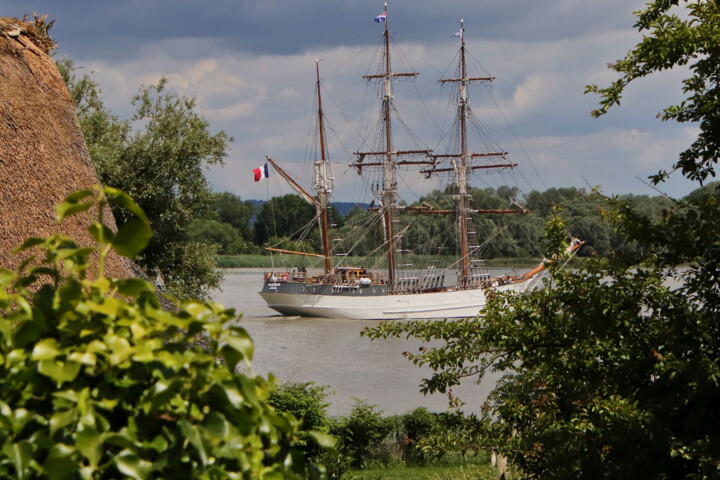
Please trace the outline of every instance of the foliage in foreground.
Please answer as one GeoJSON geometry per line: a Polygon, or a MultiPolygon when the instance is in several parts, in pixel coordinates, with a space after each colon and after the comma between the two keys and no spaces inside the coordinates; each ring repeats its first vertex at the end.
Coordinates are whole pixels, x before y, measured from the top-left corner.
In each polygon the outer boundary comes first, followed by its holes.
{"type": "MultiPolygon", "coordinates": [[[[436,346],[408,356],[415,364],[431,366],[436,373],[425,381],[424,391],[445,391],[464,379],[491,371],[505,372],[484,407],[484,428],[475,434],[480,446],[501,452],[527,475],[547,478],[690,478],[719,475],[720,444],[718,338],[717,283],[708,279],[707,263],[679,273],[655,256],[640,263],[618,259],[593,261],[580,270],[554,270],[544,289],[524,294],[499,294],[490,299],[484,317],[454,321],[387,323],[366,332],[373,338],[410,335],[436,346]],[[672,289],[665,284],[673,275],[685,282],[683,287],[672,289]]],[[[714,208],[715,236],[720,232],[720,192],[705,198],[705,216],[714,208]]],[[[689,227],[680,211],[672,234],[677,240],[689,227]]],[[[643,225],[646,231],[659,236],[662,232],[643,225]]],[[[637,225],[642,219],[635,217],[623,221],[637,225]]],[[[688,259],[677,250],[675,260],[688,259]]],[[[677,249],[693,247],[684,242],[677,249]]]]}
{"type": "MultiPolygon", "coordinates": [[[[482,318],[451,322],[383,325],[369,332],[374,339],[392,335],[412,336],[437,345],[409,358],[417,364],[430,366],[435,372],[423,387],[429,391],[444,391],[464,378],[495,370],[505,373],[485,406],[484,431],[479,437],[486,446],[504,453],[526,478],[563,479],[677,479],[720,478],[720,187],[716,184],[699,189],[682,201],[675,201],[662,217],[651,219],[617,198],[608,201],[607,218],[626,242],[634,247],[568,272],[553,267],[544,289],[523,294],[499,294],[491,298],[482,318]]],[[[720,6],[714,1],[654,0],[638,13],[637,29],[645,33],[640,43],[622,60],[610,66],[622,77],[605,89],[587,87],[603,97],[595,116],[618,104],[626,86],[645,75],[679,66],[690,75],[683,82],[684,102],[667,108],[659,115],[662,119],[696,123],[699,135],[671,169],[700,184],[715,175],[720,149],[720,134],[717,127],[720,116],[720,50],[712,39],[720,36],[720,6]]],[[[548,231],[557,252],[563,230],[558,222],[548,231]]],[[[671,173],[662,172],[651,178],[657,184],[671,173]]]]}
{"type": "Polygon", "coordinates": [[[152,285],[139,279],[113,279],[103,276],[104,260],[111,248],[126,256],[135,256],[149,240],[151,230],[143,212],[127,195],[107,188],[93,192],[78,192],[58,207],[58,218],[99,207],[100,213],[109,198],[128,210],[131,219],[115,234],[98,220],[89,228],[99,245],[98,249],[78,246],[71,239],[60,236],[27,240],[19,249],[36,255],[17,272],[0,270],[0,478],[78,479],[83,478],[275,478],[322,477],[321,469],[306,462],[295,446],[298,442],[316,441],[327,447],[333,442],[326,434],[304,429],[292,414],[276,412],[267,402],[271,383],[251,374],[235,374],[238,367],[250,372],[254,345],[244,329],[236,325],[237,314],[212,302],[186,301],[177,304],[174,312],[162,310],[152,285]],[[99,267],[97,272],[91,271],[90,257],[94,255],[99,267]],[[195,340],[202,339],[203,349],[195,340]]]}

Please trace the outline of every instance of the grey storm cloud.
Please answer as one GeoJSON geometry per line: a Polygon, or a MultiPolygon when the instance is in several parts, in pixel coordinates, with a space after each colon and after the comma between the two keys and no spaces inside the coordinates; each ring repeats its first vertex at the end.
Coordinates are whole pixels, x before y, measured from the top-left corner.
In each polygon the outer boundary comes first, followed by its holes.
{"type": "MultiPolygon", "coordinates": [[[[57,21],[54,33],[74,57],[89,58],[102,52],[107,59],[135,55],[146,43],[175,38],[208,38],[217,41],[216,47],[260,54],[294,54],[310,49],[355,45],[369,42],[367,23],[383,9],[383,3],[354,0],[265,0],[259,1],[237,0],[212,0],[204,2],[193,0],[136,0],[118,1],[102,0],[89,2],[85,0],[0,0],[0,15],[19,17],[37,12],[57,21]]],[[[469,29],[481,38],[532,42],[571,37],[616,28],[629,28],[632,24],[629,5],[643,3],[624,0],[609,0],[605,2],[583,2],[522,0],[509,2],[497,0],[482,3],[466,0],[441,3],[431,0],[397,0],[388,2],[392,28],[409,36],[421,36],[428,39],[447,37],[463,17],[469,29]]]]}
{"type": "MultiPolygon", "coordinates": [[[[321,57],[328,108],[336,104],[348,112],[335,114],[334,121],[358,115],[359,101],[355,91],[368,67],[354,64],[368,60],[383,31],[372,19],[383,10],[383,1],[349,0],[122,0],[0,0],[0,16],[21,17],[35,12],[57,22],[50,33],[58,43],[57,58],[71,58],[100,82],[107,107],[123,116],[129,113],[129,100],[141,85],[148,85],[164,75],[180,94],[196,97],[200,110],[214,128],[226,130],[235,140],[225,167],[207,172],[215,188],[252,198],[265,196],[264,187],[249,181],[248,173],[269,154],[301,159],[308,143],[308,119],[312,118],[313,59],[321,57]]],[[[457,49],[452,37],[463,17],[470,51],[480,67],[496,77],[490,101],[480,102],[483,92],[472,92],[473,110],[479,117],[498,105],[529,158],[543,174],[544,182],[536,187],[602,185],[609,193],[629,193],[645,188],[638,180],[670,166],[694,133],[692,126],[661,124],[654,114],[679,98],[681,74],[673,73],[646,80],[628,90],[621,107],[597,121],[588,115],[599,99],[583,94],[585,84],[608,84],[614,77],[605,65],[621,57],[638,41],[632,11],[643,8],[646,0],[607,0],[599,3],[580,0],[447,0],[388,0],[389,22],[393,34],[411,53],[413,66],[422,72],[415,87],[422,91],[433,89],[457,49]]],[[[336,133],[351,144],[356,138],[355,128],[338,127],[336,133]]],[[[682,195],[690,189],[687,185],[667,186],[669,194],[682,195]]],[[[339,165],[335,170],[338,186],[349,184],[341,178],[348,169],[339,165]]],[[[348,195],[352,188],[336,188],[337,195],[348,195]]],[[[409,110],[408,121],[416,121],[415,111],[409,110]]]]}

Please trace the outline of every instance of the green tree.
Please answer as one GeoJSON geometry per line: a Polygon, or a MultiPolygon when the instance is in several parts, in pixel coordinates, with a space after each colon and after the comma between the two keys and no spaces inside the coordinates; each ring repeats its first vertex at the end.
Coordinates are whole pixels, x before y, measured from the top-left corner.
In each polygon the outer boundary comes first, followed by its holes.
{"type": "MultiPolygon", "coordinates": [[[[120,120],[106,109],[102,101],[99,85],[86,75],[78,77],[73,63],[65,60],[58,65],[75,102],[80,122],[92,160],[103,184],[128,192],[145,211],[156,235],[137,261],[151,278],[158,278],[169,292],[181,298],[202,297],[220,284],[221,276],[214,267],[214,249],[209,243],[195,242],[188,236],[187,227],[195,218],[207,216],[211,203],[211,191],[202,170],[209,165],[221,164],[231,138],[221,131],[213,134],[206,120],[196,113],[194,100],[168,91],[166,78],[161,78],[157,85],[143,87],[131,101],[136,111],[130,120],[120,120]]],[[[119,226],[128,220],[122,210],[116,210],[115,215],[119,226]]]]}
{"type": "Polygon", "coordinates": [[[223,255],[230,255],[245,254],[250,252],[250,246],[243,239],[238,232],[232,225],[215,220],[199,219],[194,219],[187,229],[189,238],[199,243],[209,243],[217,247],[217,253],[223,255]]]}
{"type": "Polygon", "coordinates": [[[326,434],[305,429],[291,413],[275,411],[267,402],[271,384],[263,378],[235,371],[250,371],[254,345],[233,311],[213,303],[194,300],[177,302],[173,311],[163,311],[153,285],[141,279],[112,279],[103,275],[104,260],[111,250],[133,258],[150,241],[150,224],[141,209],[129,197],[114,189],[105,188],[73,194],[57,209],[57,217],[100,211],[109,200],[126,209],[129,219],[115,234],[98,218],[88,229],[97,242],[97,248],[77,246],[71,239],[58,235],[45,239],[27,239],[19,249],[35,255],[16,272],[0,269],[0,474],[1,478],[96,479],[125,478],[321,478],[323,469],[306,461],[294,446],[310,440],[329,447],[333,440],[326,434]]]}
{"type": "Polygon", "coordinates": [[[387,447],[389,436],[395,428],[394,422],[392,418],[382,416],[382,412],[374,405],[358,400],[347,417],[343,417],[337,424],[333,425],[331,432],[338,440],[338,449],[340,454],[350,459],[350,467],[355,468],[361,468],[372,461],[388,464],[390,457],[390,453],[387,447]]]}
{"type": "MultiPolygon", "coordinates": [[[[407,354],[414,363],[431,366],[436,373],[423,384],[426,391],[444,391],[467,377],[481,377],[487,371],[505,372],[484,406],[484,443],[506,455],[525,478],[630,478],[719,478],[720,472],[720,311],[720,188],[702,188],[657,216],[651,218],[629,199],[609,199],[604,213],[621,238],[638,248],[616,251],[607,258],[591,262],[575,272],[552,267],[544,289],[520,294],[492,294],[483,317],[452,322],[387,324],[367,332],[373,339],[389,335],[415,336],[431,346],[417,354],[407,354]]],[[[719,145],[720,75],[720,7],[713,1],[654,0],[636,14],[643,39],[626,57],[610,67],[622,75],[607,88],[587,87],[602,96],[598,116],[619,101],[627,85],[643,76],[678,66],[688,75],[683,84],[685,98],[680,105],[664,108],[661,119],[697,123],[700,134],[672,167],[700,184],[715,173],[719,145]]],[[[564,224],[555,218],[548,230],[549,255],[563,251],[564,224]]],[[[660,182],[670,174],[661,171],[652,181],[660,182]]]]}
{"type": "Polygon", "coordinates": [[[239,232],[243,239],[249,242],[252,241],[252,235],[250,223],[254,213],[252,202],[248,201],[242,201],[240,197],[228,192],[214,193],[211,198],[211,206],[217,216],[217,220],[224,223],[229,224],[239,232]]]}
{"type": "Polygon", "coordinates": [[[131,125],[129,121],[120,119],[107,110],[101,97],[101,88],[88,74],[77,75],[78,68],[71,59],[64,59],[57,62],[57,66],[74,102],[79,121],[91,159],[103,181],[102,172],[112,168],[122,169],[121,157],[131,130],[131,125]]]}
{"type": "Polygon", "coordinates": [[[319,237],[317,233],[317,228],[315,208],[297,195],[289,194],[279,197],[274,197],[264,204],[258,213],[254,226],[254,236],[255,244],[261,246],[269,241],[271,237],[287,237],[293,240],[313,241],[314,248],[318,248],[319,237]]]}
{"type": "Polygon", "coordinates": [[[354,206],[348,213],[345,218],[342,226],[333,232],[333,238],[338,239],[332,247],[339,253],[346,253],[356,256],[363,256],[371,254],[382,242],[382,231],[378,226],[380,219],[376,213],[356,206],[354,206]]]}
{"type": "MultiPolygon", "coordinates": [[[[416,253],[430,256],[435,255],[441,256],[446,255],[453,255],[458,250],[457,229],[454,216],[448,215],[403,214],[400,219],[402,225],[409,225],[407,232],[403,235],[401,247],[416,253]]],[[[452,198],[437,190],[419,199],[413,206],[431,206],[435,209],[453,209],[453,203],[452,198]]],[[[379,228],[378,233],[383,234],[379,228]]]]}

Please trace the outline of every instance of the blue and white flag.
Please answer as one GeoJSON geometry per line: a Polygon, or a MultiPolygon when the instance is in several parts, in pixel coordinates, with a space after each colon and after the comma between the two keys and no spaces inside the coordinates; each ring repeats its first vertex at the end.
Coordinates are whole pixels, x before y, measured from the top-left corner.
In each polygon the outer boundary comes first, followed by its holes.
{"type": "Polygon", "coordinates": [[[453,38],[462,38],[463,36],[463,31],[462,29],[458,31],[453,35],[453,38]]]}
{"type": "Polygon", "coordinates": [[[386,22],[387,12],[384,12],[375,17],[374,21],[379,23],[384,22],[386,22]]]}

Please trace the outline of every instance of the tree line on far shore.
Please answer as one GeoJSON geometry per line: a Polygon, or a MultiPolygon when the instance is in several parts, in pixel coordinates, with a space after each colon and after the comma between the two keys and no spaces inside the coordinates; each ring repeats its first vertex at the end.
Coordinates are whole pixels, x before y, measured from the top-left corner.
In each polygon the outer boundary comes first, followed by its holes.
{"type": "MultiPolygon", "coordinates": [[[[515,187],[470,189],[473,209],[516,209],[518,204],[528,209],[530,213],[507,215],[494,214],[477,216],[474,221],[479,243],[489,239],[482,247],[482,256],[487,259],[511,257],[516,258],[537,258],[543,255],[541,246],[546,224],[553,212],[557,212],[565,223],[570,234],[585,241],[588,246],[581,254],[587,256],[605,256],[615,249],[630,247],[603,218],[608,200],[598,193],[579,188],[555,188],[523,194],[515,187]]],[[[262,254],[265,246],[310,252],[320,252],[320,239],[313,207],[296,195],[289,194],[272,198],[264,203],[247,200],[228,192],[211,194],[210,207],[189,224],[188,233],[194,241],[212,243],[220,255],[262,254]]],[[[451,215],[425,215],[401,214],[402,223],[409,226],[403,235],[402,248],[413,253],[433,255],[448,254],[456,250],[456,218],[451,215]]],[[[332,227],[331,236],[336,253],[363,256],[370,254],[382,240],[382,230],[365,228],[377,214],[361,206],[352,207],[343,217],[333,205],[330,214],[332,227]]],[[[672,200],[661,195],[653,196],[628,194],[620,197],[650,219],[659,219],[672,208],[672,200]]],[[[412,205],[428,204],[438,209],[452,208],[451,199],[437,190],[412,205]]]]}

